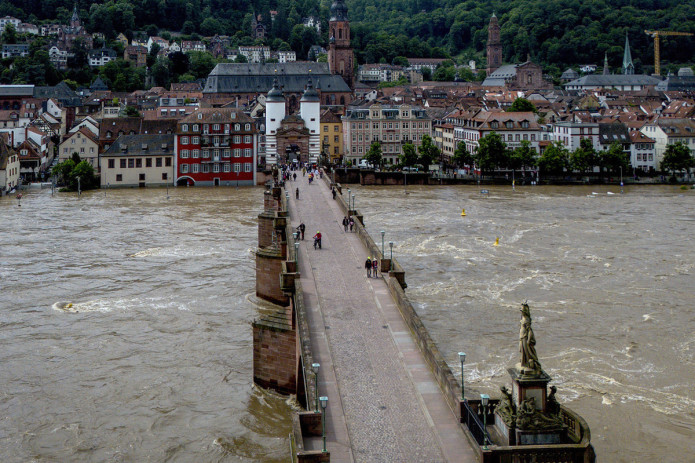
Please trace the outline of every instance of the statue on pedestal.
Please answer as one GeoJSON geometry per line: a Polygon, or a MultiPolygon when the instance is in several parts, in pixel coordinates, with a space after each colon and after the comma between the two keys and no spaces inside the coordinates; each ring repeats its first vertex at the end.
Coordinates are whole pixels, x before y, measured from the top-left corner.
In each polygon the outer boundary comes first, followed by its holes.
{"type": "Polygon", "coordinates": [[[517,369],[523,376],[539,376],[541,373],[541,365],[538,359],[535,347],[536,342],[531,323],[530,309],[527,303],[523,303],[520,310],[521,314],[519,341],[519,350],[521,354],[521,362],[517,365],[517,369]]]}
{"type": "Polygon", "coordinates": [[[513,403],[513,399],[511,394],[505,386],[501,386],[500,389],[502,394],[499,403],[497,407],[496,412],[503,421],[508,427],[515,427],[516,408],[513,403]]]}

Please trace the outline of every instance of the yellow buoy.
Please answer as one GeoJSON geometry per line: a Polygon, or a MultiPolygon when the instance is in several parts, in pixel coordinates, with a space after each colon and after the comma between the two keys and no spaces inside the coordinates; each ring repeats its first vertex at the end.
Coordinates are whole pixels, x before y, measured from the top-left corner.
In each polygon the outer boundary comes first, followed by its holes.
{"type": "Polygon", "coordinates": [[[495,246],[499,246],[499,237],[497,237],[495,242],[494,245],[495,246]]]}
{"type": "Polygon", "coordinates": [[[72,308],[73,306],[73,304],[72,303],[68,303],[66,306],[66,308],[72,308]]]}
{"type": "Polygon", "coordinates": [[[465,207],[463,210],[462,208],[461,216],[466,216],[465,207]]]}

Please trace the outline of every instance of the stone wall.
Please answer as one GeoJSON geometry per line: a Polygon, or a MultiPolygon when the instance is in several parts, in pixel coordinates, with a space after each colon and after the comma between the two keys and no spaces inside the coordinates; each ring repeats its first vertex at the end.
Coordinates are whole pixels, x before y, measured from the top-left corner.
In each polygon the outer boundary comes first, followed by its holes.
{"type": "Polygon", "coordinates": [[[289,321],[288,312],[280,310],[276,313],[253,323],[253,362],[254,382],[262,387],[273,389],[281,393],[288,394],[296,394],[297,372],[297,361],[296,334],[289,321]]]}
{"type": "Polygon", "coordinates": [[[256,251],[256,295],[262,299],[283,306],[289,305],[289,297],[282,292],[280,275],[282,270],[282,263],[285,257],[280,246],[272,245],[271,246],[260,248],[256,251]]]}

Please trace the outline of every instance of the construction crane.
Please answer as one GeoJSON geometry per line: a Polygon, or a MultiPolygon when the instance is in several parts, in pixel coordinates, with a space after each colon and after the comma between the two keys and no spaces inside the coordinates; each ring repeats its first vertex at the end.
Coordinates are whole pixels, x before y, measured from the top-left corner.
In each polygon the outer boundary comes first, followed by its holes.
{"type": "Polygon", "coordinates": [[[654,75],[660,76],[660,36],[691,36],[695,35],[694,33],[681,32],[659,31],[655,31],[645,30],[645,33],[654,39],[654,75]]]}

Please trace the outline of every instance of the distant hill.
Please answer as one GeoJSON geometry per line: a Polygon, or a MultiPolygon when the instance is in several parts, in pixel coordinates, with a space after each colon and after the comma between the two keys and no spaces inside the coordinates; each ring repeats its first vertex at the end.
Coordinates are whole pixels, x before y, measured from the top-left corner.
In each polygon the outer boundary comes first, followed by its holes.
{"type": "MultiPolygon", "coordinates": [[[[494,11],[500,20],[505,62],[523,62],[527,55],[556,72],[570,65],[590,63],[602,65],[604,53],[608,53],[611,66],[618,70],[621,64],[626,32],[629,38],[637,72],[651,72],[653,63],[653,40],[644,33],[644,29],[695,32],[695,3],[676,0],[498,0],[487,3],[471,0],[347,0],[358,62],[392,61],[395,56],[454,57],[483,61],[489,19],[494,11]]],[[[119,32],[160,29],[205,35],[224,34],[247,40],[253,13],[259,15],[268,28],[269,40],[280,39],[298,47],[297,39],[292,43],[292,30],[305,16],[319,16],[324,24],[318,40],[327,45],[327,23],[330,0],[140,0],[96,2],[80,0],[78,6],[82,20],[90,30],[113,36],[119,32]],[[282,20],[271,22],[269,10],[275,10],[282,20]]],[[[33,22],[58,19],[67,23],[74,5],[73,0],[1,0],[0,17],[8,14],[33,22]]],[[[692,64],[695,53],[695,40],[691,36],[662,39],[662,63],[674,69],[682,63],[692,64]]]]}

